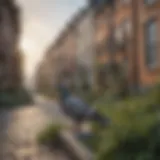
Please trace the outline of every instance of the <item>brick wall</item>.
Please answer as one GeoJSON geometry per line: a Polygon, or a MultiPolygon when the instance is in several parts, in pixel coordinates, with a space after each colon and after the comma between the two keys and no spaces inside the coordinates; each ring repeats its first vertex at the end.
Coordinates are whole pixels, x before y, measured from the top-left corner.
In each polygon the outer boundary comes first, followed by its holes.
{"type": "Polygon", "coordinates": [[[128,81],[130,86],[138,86],[143,87],[154,84],[159,80],[160,68],[159,64],[160,58],[159,53],[160,51],[159,46],[157,49],[157,65],[152,69],[148,67],[146,63],[145,36],[144,27],[147,21],[151,19],[151,18],[155,18],[157,23],[157,47],[159,44],[160,40],[159,36],[160,32],[160,2],[158,1],[149,6],[145,4],[144,0],[131,0],[126,3],[122,1],[115,0],[115,5],[114,12],[110,15],[110,7],[106,5],[105,7],[99,8],[100,7],[95,8],[95,31],[96,29],[95,43],[97,50],[97,62],[103,64],[111,62],[110,56],[110,52],[107,48],[107,40],[109,37],[111,32],[110,23],[107,23],[106,19],[113,21],[115,29],[115,35],[118,28],[121,28],[122,24],[126,21],[130,21],[130,30],[127,36],[125,32],[125,37],[124,42],[125,46],[121,49],[117,44],[113,44],[115,48],[113,57],[115,61],[123,63],[127,60],[128,68],[128,81]],[[113,17],[107,17],[111,15],[113,17]]]}

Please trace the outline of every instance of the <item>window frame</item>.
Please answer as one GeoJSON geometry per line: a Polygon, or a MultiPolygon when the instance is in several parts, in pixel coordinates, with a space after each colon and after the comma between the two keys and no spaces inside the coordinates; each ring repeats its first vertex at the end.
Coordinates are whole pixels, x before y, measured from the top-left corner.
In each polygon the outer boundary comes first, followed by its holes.
{"type": "MultiPolygon", "coordinates": [[[[148,68],[153,69],[157,68],[158,64],[158,51],[159,53],[158,46],[158,36],[156,36],[156,40],[154,45],[155,51],[155,55],[154,62],[149,62],[154,60],[150,60],[149,56],[151,55],[152,57],[152,53],[149,53],[149,48],[148,50],[149,46],[148,45],[149,41],[148,43],[149,39],[148,36],[149,32],[146,31],[149,29],[149,26],[154,24],[155,26],[156,24],[156,35],[158,35],[158,23],[157,18],[153,17],[151,18],[145,22],[144,27],[144,47],[145,59],[145,63],[148,68]]],[[[151,47],[150,48],[152,51],[153,45],[152,47],[153,44],[150,44],[151,47]]]]}

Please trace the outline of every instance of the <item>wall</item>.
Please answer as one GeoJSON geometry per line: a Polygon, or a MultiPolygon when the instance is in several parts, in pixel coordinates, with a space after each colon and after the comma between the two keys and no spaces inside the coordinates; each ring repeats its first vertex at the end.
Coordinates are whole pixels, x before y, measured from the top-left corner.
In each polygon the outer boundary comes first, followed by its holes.
{"type": "Polygon", "coordinates": [[[1,70],[0,77],[0,82],[1,84],[0,89],[11,89],[16,88],[21,85],[20,71],[20,67],[21,67],[19,62],[20,58],[18,58],[19,56],[18,47],[19,27],[19,10],[13,1],[4,0],[0,5],[0,66],[1,70]]]}
{"type": "Polygon", "coordinates": [[[86,79],[91,87],[93,87],[94,81],[94,60],[95,56],[94,47],[94,32],[93,15],[93,10],[91,9],[86,9],[88,10],[84,10],[84,12],[81,17],[77,23],[77,50],[76,54],[77,64],[77,71],[79,75],[79,77],[77,74],[77,85],[80,85],[82,77],[81,78],[79,71],[80,73],[81,67],[82,67],[86,73],[87,79],[86,79]]]}
{"type": "Polygon", "coordinates": [[[138,62],[139,72],[139,83],[141,87],[150,86],[151,86],[159,81],[160,69],[160,47],[159,49],[160,41],[160,1],[154,1],[156,2],[152,4],[154,5],[148,5],[142,0],[140,0],[135,2],[137,5],[137,13],[138,11],[139,15],[137,15],[137,42],[138,40],[137,49],[137,53],[138,59],[137,57],[138,62]],[[153,67],[149,67],[147,64],[146,57],[145,42],[145,26],[148,21],[152,19],[154,19],[156,20],[157,28],[157,51],[157,64],[153,67]]]}

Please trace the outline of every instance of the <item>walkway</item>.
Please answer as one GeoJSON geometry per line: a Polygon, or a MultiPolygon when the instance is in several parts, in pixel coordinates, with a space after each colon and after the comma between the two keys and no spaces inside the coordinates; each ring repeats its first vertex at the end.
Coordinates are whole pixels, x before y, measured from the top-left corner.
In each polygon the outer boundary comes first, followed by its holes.
{"type": "Polygon", "coordinates": [[[30,106],[25,106],[20,108],[9,110],[1,110],[0,115],[0,160],[69,160],[65,154],[61,152],[57,153],[52,151],[52,152],[45,148],[39,147],[36,143],[35,138],[37,134],[46,124],[50,122],[59,123],[64,123],[64,121],[66,125],[70,125],[72,123],[65,117],[64,117],[60,110],[57,107],[56,102],[53,107],[53,102],[45,101],[39,99],[37,100],[36,101],[36,105],[30,106]]]}

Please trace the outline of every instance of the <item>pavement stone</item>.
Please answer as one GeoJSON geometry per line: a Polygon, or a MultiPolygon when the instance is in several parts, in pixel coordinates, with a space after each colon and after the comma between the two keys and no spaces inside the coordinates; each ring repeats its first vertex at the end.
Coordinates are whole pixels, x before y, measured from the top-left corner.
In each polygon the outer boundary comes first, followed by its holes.
{"type": "Polygon", "coordinates": [[[64,122],[69,125],[69,121],[66,120],[62,113],[58,110],[57,106],[50,102],[45,101],[41,100],[43,101],[39,101],[36,105],[29,106],[25,106],[12,110],[6,110],[0,111],[0,160],[69,160],[67,156],[64,153],[60,152],[55,154],[53,151],[51,152],[47,150],[41,150],[35,141],[35,138],[38,132],[47,124],[52,122],[53,123],[64,123],[64,122]]]}

